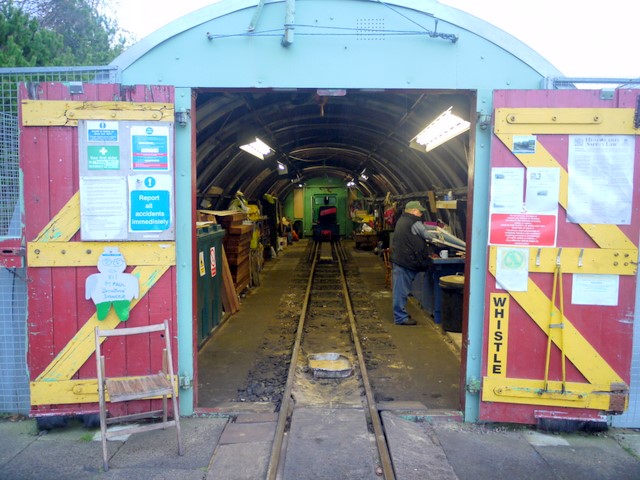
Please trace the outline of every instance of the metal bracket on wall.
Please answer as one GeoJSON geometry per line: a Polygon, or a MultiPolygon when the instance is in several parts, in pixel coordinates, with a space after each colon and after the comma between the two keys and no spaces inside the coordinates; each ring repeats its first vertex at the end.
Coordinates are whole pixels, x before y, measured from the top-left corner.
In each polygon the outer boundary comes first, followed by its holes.
{"type": "Polygon", "coordinates": [[[293,43],[294,39],[294,26],[293,26],[295,19],[295,0],[286,0],[286,5],[285,28],[285,32],[282,41],[283,46],[287,47],[293,43]]]}
{"type": "Polygon", "coordinates": [[[251,32],[255,31],[256,26],[261,14],[262,10],[265,0],[259,0],[259,1],[256,7],[256,10],[250,24],[247,31],[251,32]]]}

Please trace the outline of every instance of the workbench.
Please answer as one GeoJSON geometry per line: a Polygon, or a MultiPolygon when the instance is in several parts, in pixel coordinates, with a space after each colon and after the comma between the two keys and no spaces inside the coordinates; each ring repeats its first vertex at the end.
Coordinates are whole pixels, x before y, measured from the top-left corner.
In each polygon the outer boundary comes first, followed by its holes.
{"type": "Polygon", "coordinates": [[[378,243],[379,239],[377,233],[353,233],[352,237],[355,243],[355,248],[371,248],[371,249],[375,248],[378,243]]]}
{"type": "Polygon", "coordinates": [[[460,257],[455,257],[444,259],[438,257],[430,258],[430,264],[428,270],[423,272],[419,272],[414,281],[412,290],[412,294],[426,312],[432,315],[436,324],[442,323],[442,291],[439,283],[440,277],[464,272],[465,259],[460,257]]]}

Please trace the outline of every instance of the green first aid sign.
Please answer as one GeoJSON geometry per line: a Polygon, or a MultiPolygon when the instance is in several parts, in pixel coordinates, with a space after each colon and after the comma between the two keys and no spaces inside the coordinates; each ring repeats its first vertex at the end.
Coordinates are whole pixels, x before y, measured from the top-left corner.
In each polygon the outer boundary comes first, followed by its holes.
{"type": "Polygon", "coordinates": [[[120,170],[120,146],[88,146],[88,170],[120,170]]]}

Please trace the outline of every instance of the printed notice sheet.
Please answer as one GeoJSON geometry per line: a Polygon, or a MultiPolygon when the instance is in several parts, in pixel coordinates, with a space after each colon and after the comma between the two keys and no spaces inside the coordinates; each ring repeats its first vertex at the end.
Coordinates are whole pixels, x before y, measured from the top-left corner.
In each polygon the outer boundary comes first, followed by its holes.
{"type": "Polygon", "coordinates": [[[525,169],[519,167],[511,168],[492,168],[491,177],[490,223],[489,243],[493,245],[530,246],[546,247],[555,245],[557,233],[557,218],[560,174],[558,168],[531,167],[526,170],[526,199],[525,195],[525,169]]]}
{"type": "Polygon", "coordinates": [[[578,305],[589,305],[612,306],[618,305],[619,283],[619,276],[608,274],[574,274],[572,285],[572,303],[578,305]]]}
{"type": "Polygon", "coordinates": [[[81,240],[122,240],[127,238],[126,226],[127,222],[127,202],[126,181],[124,177],[80,177],[81,232],[81,240]]]}
{"type": "Polygon", "coordinates": [[[567,215],[568,221],[575,223],[609,224],[626,225],[630,224],[632,203],[635,141],[635,137],[630,135],[570,135],[568,155],[568,200],[567,215]]]}
{"type": "Polygon", "coordinates": [[[527,178],[525,208],[528,213],[549,214],[557,216],[560,185],[560,169],[547,167],[529,167],[527,170],[527,178]]]}
{"type": "Polygon", "coordinates": [[[491,190],[491,204],[490,208],[493,213],[522,213],[523,207],[524,177],[525,168],[499,168],[497,167],[492,169],[491,190]]]}

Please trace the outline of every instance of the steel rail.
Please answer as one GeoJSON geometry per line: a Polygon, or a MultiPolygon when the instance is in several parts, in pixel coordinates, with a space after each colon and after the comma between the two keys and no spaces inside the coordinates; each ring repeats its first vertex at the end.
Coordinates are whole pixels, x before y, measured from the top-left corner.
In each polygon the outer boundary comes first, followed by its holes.
{"type": "Polygon", "coordinates": [[[291,395],[300,348],[306,314],[308,309],[311,288],[313,283],[314,274],[317,262],[317,255],[320,243],[315,243],[312,249],[313,261],[311,267],[304,299],[299,318],[295,341],[288,373],[277,422],[267,473],[266,480],[276,480],[279,466],[284,437],[285,429],[289,415],[289,410],[291,406],[291,395]]]}
{"type": "MultiPolygon", "coordinates": [[[[343,266],[343,257],[346,261],[346,254],[341,247],[332,243],[332,251],[339,268],[341,286],[351,329],[351,336],[356,353],[360,373],[367,403],[367,411],[373,430],[383,476],[385,480],[395,480],[395,475],[386,439],[377,409],[368,376],[356,324],[343,266]]],[[[308,259],[312,261],[308,280],[297,328],[286,385],[284,390],[273,442],[267,474],[267,480],[276,480],[279,471],[283,448],[285,430],[292,408],[292,390],[295,378],[297,364],[302,342],[302,336],[307,315],[312,287],[321,243],[315,243],[308,259]]]]}
{"type": "Polygon", "coordinates": [[[385,480],[395,480],[395,475],[385,435],[382,426],[371,387],[358,334],[350,297],[341,259],[339,255],[336,255],[340,272],[340,277],[351,328],[352,340],[356,349],[358,362],[362,379],[363,386],[365,390],[367,405],[371,423],[374,430],[376,444],[380,459],[382,471],[385,480]]]}

